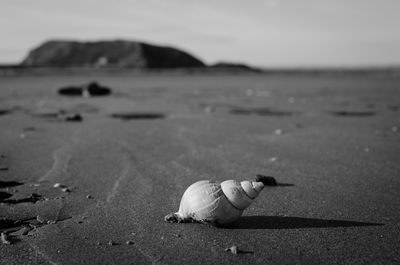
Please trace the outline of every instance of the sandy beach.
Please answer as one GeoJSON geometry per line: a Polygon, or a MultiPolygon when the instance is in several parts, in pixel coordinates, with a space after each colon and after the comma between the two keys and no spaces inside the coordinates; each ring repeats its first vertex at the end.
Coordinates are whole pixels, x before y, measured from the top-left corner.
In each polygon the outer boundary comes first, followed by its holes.
{"type": "Polygon", "coordinates": [[[0,77],[0,229],[3,234],[0,244],[0,264],[400,264],[400,76],[365,74],[292,74],[147,72],[141,73],[96,71],[86,72],[61,70],[49,73],[34,71],[0,77]],[[238,221],[229,227],[221,228],[200,224],[172,224],[164,221],[164,216],[178,210],[182,194],[191,183],[205,179],[218,181],[254,179],[256,173],[272,176],[285,185],[266,188],[238,221]],[[59,94],[57,90],[66,86],[86,84],[93,81],[110,88],[113,93],[102,96],[71,96],[59,94]],[[236,255],[224,250],[234,245],[244,252],[236,255]]]}

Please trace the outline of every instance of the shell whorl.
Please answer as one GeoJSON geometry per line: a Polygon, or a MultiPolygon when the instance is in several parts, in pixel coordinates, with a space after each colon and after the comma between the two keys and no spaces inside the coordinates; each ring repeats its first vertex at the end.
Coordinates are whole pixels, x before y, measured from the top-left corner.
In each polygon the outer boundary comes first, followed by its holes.
{"type": "Polygon", "coordinates": [[[240,182],[235,180],[228,180],[221,183],[221,188],[226,197],[231,204],[236,208],[240,210],[243,210],[247,208],[258,195],[260,191],[264,188],[264,184],[262,182],[244,181],[240,182]]]}

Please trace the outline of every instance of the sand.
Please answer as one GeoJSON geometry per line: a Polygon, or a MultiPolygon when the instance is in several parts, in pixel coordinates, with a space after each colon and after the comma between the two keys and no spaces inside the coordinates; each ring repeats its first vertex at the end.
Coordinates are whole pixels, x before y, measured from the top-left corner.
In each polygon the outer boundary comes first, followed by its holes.
{"type": "Polygon", "coordinates": [[[0,229],[10,243],[0,243],[0,264],[306,264],[398,264],[400,240],[400,131],[400,76],[349,75],[222,74],[136,73],[60,71],[47,74],[28,71],[22,74],[0,77],[0,229]],[[199,180],[253,179],[256,174],[270,175],[286,185],[266,188],[238,221],[226,229],[198,224],[172,224],[163,221],[165,215],[178,209],[181,196],[189,185],[199,180]],[[95,97],[71,97],[58,94],[58,88],[88,83],[94,81],[112,89],[111,95],[95,97]],[[236,245],[240,251],[237,255],[224,250],[236,245]]]}

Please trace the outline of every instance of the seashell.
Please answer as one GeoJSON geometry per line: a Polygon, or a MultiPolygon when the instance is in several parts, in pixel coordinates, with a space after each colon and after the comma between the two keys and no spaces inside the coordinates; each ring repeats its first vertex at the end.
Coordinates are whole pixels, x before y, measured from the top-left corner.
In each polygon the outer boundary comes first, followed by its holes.
{"type": "Polygon", "coordinates": [[[243,212],[253,201],[259,194],[264,187],[268,185],[276,185],[276,180],[272,177],[257,175],[256,181],[247,181],[227,180],[220,183],[207,180],[198,181],[187,188],[182,197],[178,212],[169,214],[165,217],[165,221],[170,222],[193,222],[210,223],[214,225],[224,225],[233,222],[239,218],[243,212]]]}

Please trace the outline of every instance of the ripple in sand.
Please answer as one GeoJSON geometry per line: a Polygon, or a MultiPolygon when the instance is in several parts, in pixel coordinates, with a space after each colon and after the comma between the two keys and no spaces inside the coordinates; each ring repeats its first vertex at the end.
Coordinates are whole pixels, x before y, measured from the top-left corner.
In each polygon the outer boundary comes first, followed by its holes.
{"type": "Polygon", "coordinates": [[[291,116],[295,114],[295,112],[287,111],[282,111],[272,110],[269,108],[251,108],[239,107],[235,107],[228,111],[232,114],[239,115],[250,115],[269,116],[291,116]]]}
{"type": "Polygon", "coordinates": [[[12,113],[12,111],[8,109],[0,109],[0,116],[10,114],[12,113]]]}
{"type": "Polygon", "coordinates": [[[28,197],[20,199],[7,199],[13,195],[5,192],[0,192],[0,200],[1,203],[10,204],[29,203],[36,203],[36,202],[44,199],[41,195],[34,193],[33,193],[28,197]],[[1,198],[3,196],[8,196],[5,198],[1,198]],[[10,196],[7,195],[12,195],[10,196]]]}
{"type": "Polygon", "coordinates": [[[0,188],[14,187],[15,186],[23,185],[24,184],[16,181],[0,181],[0,188]]]}
{"type": "Polygon", "coordinates": [[[134,113],[117,113],[111,114],[111,117],[114,118],[124,120],[136,120],[155,119],[162,119],[166,118],[166,115],[162,113],[144,112],[136,112],[134,113]]]}
{"type": "Polygon", "coordinates": [[[4,202],[5,199],[7,199],[12,196],[12,194],[7,192],[0,192],[0,202],[4,202]]]}
{"type": "Polygon", "coordinates": [[[35,113],[31,114],[35,117],[42,118],[48,120],[57,121],[76,122],[81,122],[83,119],[82,115],[78,113],[67,113],[67,112],[63,110],[60,110],[56,112],[51,112],[35,113]]]}
{"type": "Polygon", "coordinates": [[[346,117],[364,117],[373,116],[377,113],[376,112],[370,111],[348,111],[343,110],[339,111],[330,111],[329,113],[333,115],[333,116],[346,117]]]}

